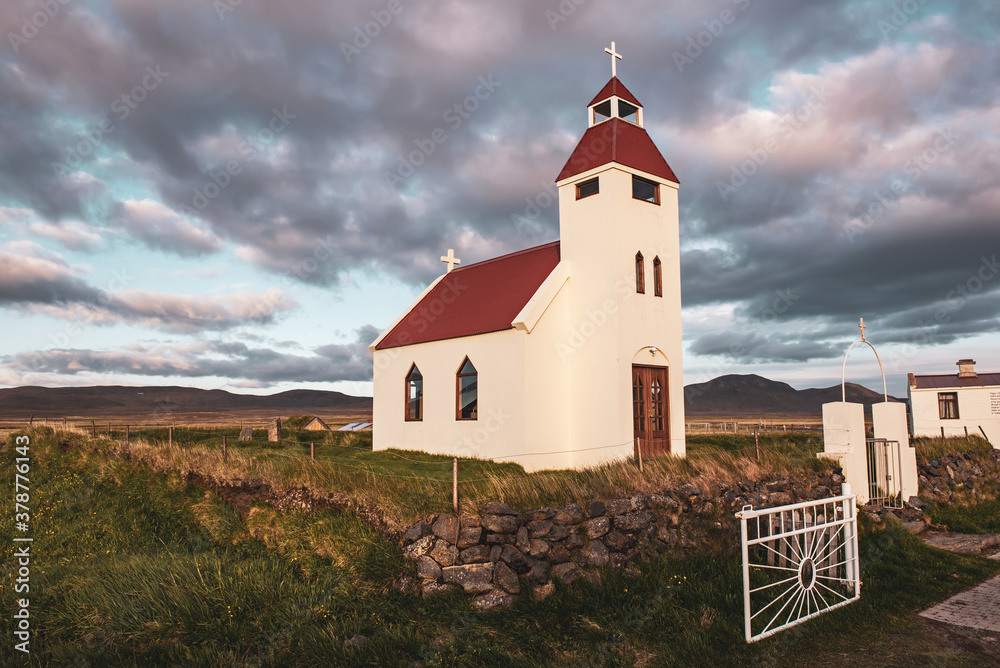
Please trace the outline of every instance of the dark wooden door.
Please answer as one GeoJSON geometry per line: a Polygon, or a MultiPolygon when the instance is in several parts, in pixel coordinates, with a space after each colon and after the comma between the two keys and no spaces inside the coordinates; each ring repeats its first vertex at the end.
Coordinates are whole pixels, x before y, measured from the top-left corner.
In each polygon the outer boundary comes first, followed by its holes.
{"type": "Polygon", "coordinates": [[[641,445],[643,457],[669,454],[669,429],[667,368],[633,365],[633,425],[637,448],[641,445]]]}

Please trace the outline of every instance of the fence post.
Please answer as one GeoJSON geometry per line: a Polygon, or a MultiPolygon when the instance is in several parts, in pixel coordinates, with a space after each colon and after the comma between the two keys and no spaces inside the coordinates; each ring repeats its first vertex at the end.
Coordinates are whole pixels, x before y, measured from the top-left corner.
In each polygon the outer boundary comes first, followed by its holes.
{"type": "Polygon", "coordinates": [[[637,436],[635,440],[635,445],[637,454],[640,473],[644,473],[643,465],[643,461],[641,445],[641,441],[637,436]]]}
{"type": "MultiPolygon", "coordinates": [[[[856,542],[856,535],[853,539],[846,534],[849,529],[845,529],[845,539],[844,543],[845,549],[846,572],[848,581],[857,581],[857,574],[855,568],[855,563],[856,555],[854,549],[856,542]]],[[[843,500],[843,515],[845,520],[853,519],[855,514],[855,498],[848,498],[843,500]]],[[[848,496],[852,494],[852,487],[849,482],[842,483],[841,496],[848,496]]],[[[855,584],[855,594],[859,593],[858,586],[855,584]]]]}
{"type": "Polygon", "coordinates": [[[96,438],[96,423],[93,419],[92,422],[92,438],[96,438]]]}
{"type": "Polygon", "coordinates": [[[227,436],[223,434],[222,440],[223,438],[223,461],[227,461],[228,456],[227,447],[227,436]]]}
{"type": "Polygon", "coordinates": [[[759,437],[759,433],[755,431],[755,440],[756,458],[758,463],[760,462],[760,458],[759,437]]]}
{"type": "Polygon", "coordinates": [[[65,415],[63,421],[63,426],[66,427],[67,425],[67,418],[65,415]]]}
{"type": "Polygon", "coordinates": [[[310,454],[311,462],[315,464],[315,447],[314,442],[310,442],[310,454]]]}
{"type": "Polygon", "coordinates": [[[454,456],[453,461],[453,510],[457,517],[459,511],[458,488],[458,458],[454,456]]]}
{"type": "Polygon", "coordinates": [[[172,425],[168,427],[168,443],[169,447],[172,447],[173,435],[173,427],[172,425]]]}
{"type": "Polygon", "coordinates": [[[125,444],[127,448],[129,446],[130,436],[130,426],[126,425],[125,440],[125,444]]]}

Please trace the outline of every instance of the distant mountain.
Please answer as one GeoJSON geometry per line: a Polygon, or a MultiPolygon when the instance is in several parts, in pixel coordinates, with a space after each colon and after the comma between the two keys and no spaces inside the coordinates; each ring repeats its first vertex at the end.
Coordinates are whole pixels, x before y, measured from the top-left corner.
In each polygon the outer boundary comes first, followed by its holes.
{"type": "MultiPolygon", "coordinates": [[[[820,417],[823,403],[843,400],[840,384],[831,387],[797,390],[787,384],[751,374],[747,375],[725,375],[704,383],[688,385],[684,388],[685,412],[687,416],[743,416],[752,417],[778,415],[807,415],[820,417]]],[[[864,404],[866,408],[885,399],[883,395],[857,384],[846,383],[847,401],[864,404]]],[[[890,396],[890,402],[900,400],[890,396]]]]}
{"type": "Polygon", "coordinates": [[[235,394],[222,390],[207,390],[177,386],[161,387],[141,387],[107,386],[50,388],[30,386],[0,389],[0,417],[61,417],[67,415],[81,417],[123,417],[129,415],[239,413],[273,413],[277,416],[306,413],[371,413],[373,398],[352,396],[333,391],[307,390],[292,390],[265,396],[235,394]]]}

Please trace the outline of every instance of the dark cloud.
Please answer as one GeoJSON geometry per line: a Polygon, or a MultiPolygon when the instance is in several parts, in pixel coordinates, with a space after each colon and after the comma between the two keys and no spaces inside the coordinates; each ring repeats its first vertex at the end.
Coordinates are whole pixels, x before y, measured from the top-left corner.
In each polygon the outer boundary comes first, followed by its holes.
{"type": "MultiPolygon", "coordinates": [[[[891,19],[892,5],[841,0],[584,3],[562,14],[558,2],[403,4],[403,11],[345,59],[345,49],[371,19],[371,3],[300,0],[290,3],[243,2],[220,18],[210,2],[111,0],[98,8],[69,4],[29,43],[0,57],[0,117],[16,131],[0,131],[0,192],[45,219],[50,238],[87,246],[86,230],[108,227],[139,244],[187,256],[205,256],[231,247],[238,259],[296,282],[336,287],[352,272],[375,272],[423,285],[441,271],[436,257],[452,246],[467,263],[552,239],[558,235],[557,209],[550,202],[552,181],[585,127],[585,104],[607,77],[602,47],[616,34],[625,57],[619,74],[646,107],[646,125],[680,179],[683,296],[686,307],[729,306],[741,322],[779,322],[796,333],[777,342],[729,325],[720,332],[695,332],[692,353],[718,355],[741,343],[739,359],[802,360],[824,357],[843,338],[836,329],[860,316],[882,324],[887,339],[903,341],[922,331],[935,343],[995,330],[1000,279],[987,280],[962,308],[937,318],[956,286],[966,284],[997,248],[1000,172],[997,132],[1000,12],[990,4],[941,9],[929,3],[888,35],[879,22],[891,19]],[[736,16],[680,69],[675,57],[728,10],[736,16]],[[913,173],[913,165],[949,127],[958,139],[913,173]],[[125,177],[140,179],[154,195],[128,200],[115,185],[125,177]],[[894,183],[906,179],[906,192],[871,217],[894,183]],[[104,121],[112,122],[88,154],[75,156],[104,121]],[[718,187],[742,174],[743,182],[723,198],[718,187]],[[767,139],[777,139],[778,149],[759,158],[767,139]],[[429,139],[440,128],[444,142],[429,139]]],[[[109,296],[56,266],[45,278],[0,280],[0,300],[33,307],[97,304],[96,313],[180,331],[232,328],[254,311],[252,294],[211,300],[143,294],[109,296]]],[[[26,0],[0,7],[0,34],[16,29],[35,4],[26,0]]],[[[315,353],[332,365],[355,359],[357,350],[328,345],[315,353]]]]}
{"type": "Polygon", "coordinates": [[[198,378],[211,377],[249,381],[257,388],[285,381],[308,382],[366,381],[372,379],[372,357],[367,347],[368,337],[375,328],[367,326],[358,330],[359,341],[349,345],[326,346],[312,355],[300,355],[280,352],[267,348],[253,348],[241,343],[219,341],[185,345],[136,345],[118,349],[104,350],[56,349],[42,351],[23,352],[0,360],[0,370],[11,374],[27,373],[58,376],[70,376],[82,374],[129,375],[169,377],[198,378]]]}

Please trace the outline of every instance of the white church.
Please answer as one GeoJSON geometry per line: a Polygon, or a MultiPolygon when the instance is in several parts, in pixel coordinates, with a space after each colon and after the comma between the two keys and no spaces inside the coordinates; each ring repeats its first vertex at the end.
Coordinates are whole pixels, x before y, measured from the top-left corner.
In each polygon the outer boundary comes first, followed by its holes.
{"type": "Polygon", "coordinates": [[[393,448],[520,463],[525,469],[582,468],[633,456],[640,447],[643,456],[685,455],[677,178],[645,130],[643,106],[616,76],[618,54],[611,43],[612,77],[587,107],[588,128],[557,177],[560,240],[465,266],[450,252],[442,260],[448,267],[371,345],[374,359],[374,450],[393,448]]]}

